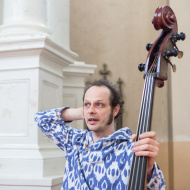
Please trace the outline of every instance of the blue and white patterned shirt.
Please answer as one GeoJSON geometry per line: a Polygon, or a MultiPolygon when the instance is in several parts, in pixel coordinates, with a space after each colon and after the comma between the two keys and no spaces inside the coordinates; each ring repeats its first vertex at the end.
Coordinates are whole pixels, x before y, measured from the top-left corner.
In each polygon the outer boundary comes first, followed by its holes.
{"type": "MultiPolygon", "coordinates": [[[[133,153],[132,152],[133,142],[131,138],[132,133],[129,128],[122,128],[114,133],[99,140],[95,144],[93,141],[92,132],[85,130],[74,129],[67,125],[64,121],[61,116],[61,111],[65,108],[61,108],[37,113],[35,116],[35,120],[42,131],[45,134],[54,141],[54,143],[66,153],[66,161],[64,177],[62,187],[63,190],[126,190],[129,178],[130,169],[132,157],[133,153]]],[[[161,171],[155,163],[153,173],[151,178],[147,184],[147,189],[156,190],[165,190],[165,181],[163,175],[161,171]]]]}

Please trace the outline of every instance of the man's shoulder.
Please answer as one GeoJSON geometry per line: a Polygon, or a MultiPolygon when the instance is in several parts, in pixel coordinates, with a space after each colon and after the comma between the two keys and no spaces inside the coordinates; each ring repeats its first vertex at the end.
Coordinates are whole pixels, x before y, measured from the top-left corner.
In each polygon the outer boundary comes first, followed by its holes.
{"type": "Polygon", "coordinates": [[[123,127],[125,128],[122,128],[116,131],[110,135],[103,138],[104,141],[105,139],[108,140],[124,140],[126,141],[131,140],[131,136],[132,134],[131,130],[127,127],[123,127]]]}
{"type": "Polygon", "coordinates": [[[120,134],[120,133],[127,136],[131,136],[132,135],[132,131],[127,127],[122,127],[124,128],[121,128],[114,133],[119,134],[120,134]]]}

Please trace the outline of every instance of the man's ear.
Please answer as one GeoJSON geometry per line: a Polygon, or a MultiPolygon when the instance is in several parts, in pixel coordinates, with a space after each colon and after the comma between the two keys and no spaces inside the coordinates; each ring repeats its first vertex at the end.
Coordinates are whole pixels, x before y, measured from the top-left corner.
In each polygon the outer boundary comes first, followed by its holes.
{"type": "Polygon", "coordinates": [[[113,110],[113,116],[115,117],[118,113],[120,109],[120,105],[118,104],[113,110]]]}

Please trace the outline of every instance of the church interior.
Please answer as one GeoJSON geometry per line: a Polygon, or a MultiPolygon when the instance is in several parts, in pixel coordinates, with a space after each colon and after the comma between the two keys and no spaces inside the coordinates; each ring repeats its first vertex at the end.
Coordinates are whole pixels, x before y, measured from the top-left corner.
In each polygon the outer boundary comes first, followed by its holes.
{"type": "MultiPolygon", "coordinates": [[[[143,72],[139,71],[138,67],[140,63],[146,64],[148,53],[145,46],[149,43],[153,44],[161,33],[162,29],[156,30],[152,22],[156,9],[160,6],[169,6],[175,14],[177,20],[178,34],[182,32],[186,35],[186,40],[177,40],[177,48],[184,53],[182,58],[170,57],[171,64],[168,64],[167,79],[161,88],[155,87],[153,112],[151,124],[151,130],[155,131],[160,145],[160,149],[157,162],[165,177],[167,190],[188,190],[190,185],[188,174],[190,167],[190,117],[190,94],[188,74],[190,67],[188,60],[190,53],[188,46],[190,31],[190,15],[189,8],[190,2],[186,0],[181,1],[173,0],[140,0],[93,0],[35,0],[31,1],[0,0],[0,190],[12,190],[47,189],[55,190],[60,189],[64,170],[64,154],[38,130],[33,118],[36,112],[57,107],[69,106],[74,107],[82,106],[82,96],[85,83],[94,79],[105,78],[119,86],[125,103],[122,112],[122,119],[116,128],[129,127],[135,134],[138,121],[144,83],[143,72]],[[176,73],[172,67],[175,63],[176,73]]],[[[84,121],[76,121],[72,127],[85,128],[84,121]]]]}

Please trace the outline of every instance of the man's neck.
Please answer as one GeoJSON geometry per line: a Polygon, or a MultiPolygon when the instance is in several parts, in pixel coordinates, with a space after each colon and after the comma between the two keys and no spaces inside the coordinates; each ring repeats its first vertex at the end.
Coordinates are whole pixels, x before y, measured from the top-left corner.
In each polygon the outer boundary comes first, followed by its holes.
{"type": "Polygon", "coordinates": [[[102,138],[106,136],[110,135],[115,132],[114,127],[110,128],[110,130],[102,131],[100,131],[96,132],[98,131],[92,131],[93,141],[94,143],[101,139],[102,138]]]}

